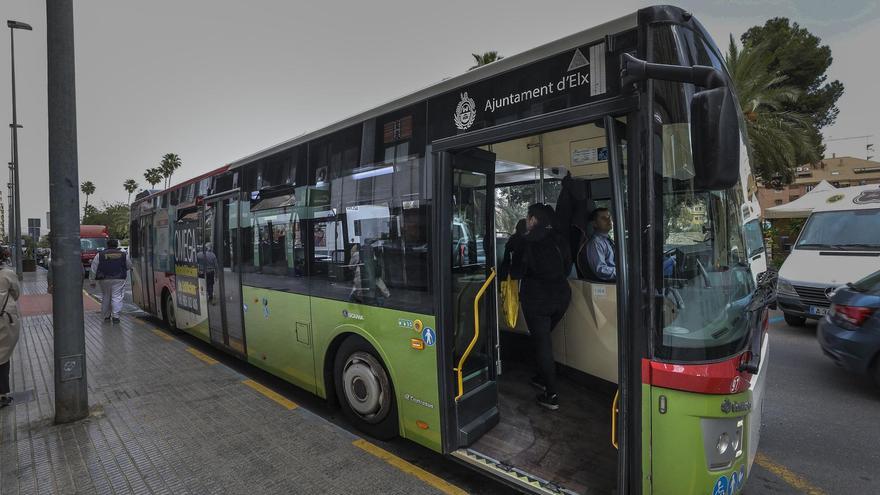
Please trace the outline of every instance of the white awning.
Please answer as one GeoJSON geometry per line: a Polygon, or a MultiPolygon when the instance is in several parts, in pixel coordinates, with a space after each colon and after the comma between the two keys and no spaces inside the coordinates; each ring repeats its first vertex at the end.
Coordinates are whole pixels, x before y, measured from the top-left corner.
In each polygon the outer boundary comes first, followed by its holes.
{"type": "Polygon", "coordinates": [[[838,210],[868,208],[880,208],[880,200],[874,201],[872,191],[880,191],[880,185],[876,184],[841,188],[836,188],[824,180],[809,192],[796,200],[789,203],[769,208],[764,211],[765,218],[806,218],[814,211],[825,210],[838,210]],[[864,193],[870,193],[867,197],[864,193]]]}

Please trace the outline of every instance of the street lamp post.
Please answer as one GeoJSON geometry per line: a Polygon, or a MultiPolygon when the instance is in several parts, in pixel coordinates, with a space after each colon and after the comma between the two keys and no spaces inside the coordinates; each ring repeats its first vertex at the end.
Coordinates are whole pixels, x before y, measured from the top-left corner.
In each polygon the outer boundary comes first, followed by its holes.
{"type": "Polygon", "coordinates": [[[79,192],[77,149],[73,0],[46,0],[48,144],[52,258],[52,265],[54,285],[53,296],[55,415],[55,423],[66,423],[82,419],[88,415],[88,394],[82,296],[82,266],[80,260],[80,245],[79,192]]]}
{"type": "Polygon", "coordinates": [[[11,49],[12,104],[13,121],[10,126],[12,130],[12,147],[13,169],[14,199],[14,228],[12,240],[14,244],[11,250],[15,258],[16,272],[20,281],[22,278],[22,266],[20,204],[20,193],[19,170],[17,132],[20,126],[17,121],[16,94],[15,75],[14,46],[14,31],[18,29],[31,31],[32,27],[25,23],[11,20],[7,20],[7,25],[10,29],[11,49]]]}

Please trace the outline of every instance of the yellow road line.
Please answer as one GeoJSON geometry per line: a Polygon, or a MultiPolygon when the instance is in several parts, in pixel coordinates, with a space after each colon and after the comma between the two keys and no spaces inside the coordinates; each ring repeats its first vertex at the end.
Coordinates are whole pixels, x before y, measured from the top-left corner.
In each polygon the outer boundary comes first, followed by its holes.
{"type": "Polygon", "coordinates": [[[83,289],[82,292],[94,302],[99,306],[101,305],[101,302],[99,301],[93,296],[90,293],[83,289]]]}
{"type": "Polygon", "coordinates": [[[162,331],[154,328],[150,331],[164,340],[168,341],[172,341],[175,339],[174,338],[162,331]]]}
{"type": "Polygon", "coordinates": [[[786,483],[796,489],[808,495],[825,495],[824,491],[815,486],[805,479],[787,468],[775,462],[760,452],[756,457],[755,462],[760,466],[782,479],[786,483]]]}
{"type": "Polygon", "coordinates": [[[418,478],[424,482],[436,488],[444,493],[452,495],[467,495],[467,492],[456,486],[412,464],[389,452],[363,439],[358,439],[352,444],[385,461],[398,469],[418,478]]]}
{"type": "Polygon", "coordinates": [[[189,347],[185,350],[197,358],[209,365],[214,365],[218,363],[218,361],[192,347],[189,347]]]}
{"type": "Polygon", "coordinates": [[[285,398],[276,392],[263,385],[258,383],[250,379],[246,379],[242,383],[252,388],[268,398],[290,410],[296,409],[299,405],[285,398]]]}

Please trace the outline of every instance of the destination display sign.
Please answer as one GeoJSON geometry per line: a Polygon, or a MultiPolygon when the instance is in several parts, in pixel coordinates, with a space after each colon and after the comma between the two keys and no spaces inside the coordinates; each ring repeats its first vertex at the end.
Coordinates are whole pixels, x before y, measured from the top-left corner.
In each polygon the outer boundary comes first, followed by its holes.
{"type": "MultiPolygon", "coordinates": [[[[619,54],[628,48],[629,43],[615,43],[619,45],[613,52],[609,52],[606,40],[578,47],[518,69],[470,85],[464,86],[429,100],[429,123],[430,139],[434,140],[464,133],[613,97],[619,94],[619,54]]],[[[635,38],[623,36],[621,41],[631,41],[634,47],[635,38]]]]}

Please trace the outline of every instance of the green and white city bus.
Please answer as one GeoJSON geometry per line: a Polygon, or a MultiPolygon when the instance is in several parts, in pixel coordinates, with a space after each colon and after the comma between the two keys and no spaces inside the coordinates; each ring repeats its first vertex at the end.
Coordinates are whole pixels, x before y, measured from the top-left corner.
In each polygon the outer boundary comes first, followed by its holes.
{"type": "Polygon", "coordinates": [[[740,111],[720,52],[694,16],[676,7],[652,7],[468,72],[324,128],[271,147],[165,191],[140,196],[132,206],[133,295],[139,307],[182,330],[334,403],[363,432],[379,438],[400,436],[468,464],[525,491],[540,493],[631,493],[732,495],[741,491],[757,449],[767,344],[765,297],[752,275],[744,231],[746,204],[755,192],[740,111]],[[530,203],[545,202],[557,208],[560,229],[579,256],[590,230],[587,215],[598,206],[611,209],[617,258],[616,282],[591,281],[580,260],[571,272],[572,302],[552,336],[559,372],[560,410],[540,409],[529,381],[534,369],[527,327],[521,315],[513,328],[500,316],[498,268],[505,242],[530,203]]]}

